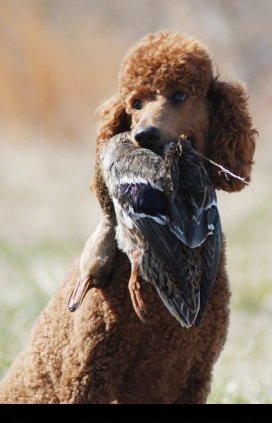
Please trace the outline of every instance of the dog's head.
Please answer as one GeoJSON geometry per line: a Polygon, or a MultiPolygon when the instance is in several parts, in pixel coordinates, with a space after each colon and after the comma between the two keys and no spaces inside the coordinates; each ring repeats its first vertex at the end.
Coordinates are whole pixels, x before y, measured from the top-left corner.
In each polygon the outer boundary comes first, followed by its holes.
{"type": "Polygon", "coordinates": [[[122,100],[125,105],[126,112],[131,116],[131,124],[132,134],[141,146],[155,149],[159,146],[177,140],[182,133],[192,139],[198,149],[203,151],[205,139],[208,131],[208,110],[206,98],[208,89],[213,77],[212,63],[205,49],[195,40],[176,33],[163,33],[146,36],[136,47],[131,49],[125,57],[121,66],[119,78],[119,86],[122,100]]]}
{"type": "MultiPolygon", "coordinates": [[[[171,141],[177,141],[180,135],[184,134],[191,139],[196,149],[237,175],[249,180],[255,146],[255,135],[247,105],[247,96],[244,88],[240,83],[232,84],[220,82],[214,72],[212,61],[206,48],[196,40],[179,33],[161,32],[145,37],[135,46],[129,50],[121,65],[119,77],[119,92],[115,97],[101,107],[101,123],[98,136],[98,146],[112,136],[118,133],[131,130],[134,138],[140,145],[158,152],[163,146],[171,141]]],[[[234,179],[227,180],[224,175],[218,173],[218,169],[208,165],[208,169],[215,187],[231,192],[240,190],[245,185],[240,180],[234,179]]]]}

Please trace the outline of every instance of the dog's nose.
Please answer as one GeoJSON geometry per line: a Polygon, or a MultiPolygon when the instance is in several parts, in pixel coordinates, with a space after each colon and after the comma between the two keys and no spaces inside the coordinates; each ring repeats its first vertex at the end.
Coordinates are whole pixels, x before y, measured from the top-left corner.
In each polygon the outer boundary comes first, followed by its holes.
{"type": "Polygon", "coordinates": [[[139,144],[139,145],[143,147],[147,144],[153,141],[157,141],[160,137],[160,131],[157,127],[153,126],[149,126],[144,128],[143,127],[139,127],[135,132],[134,138],[139,144]]]}

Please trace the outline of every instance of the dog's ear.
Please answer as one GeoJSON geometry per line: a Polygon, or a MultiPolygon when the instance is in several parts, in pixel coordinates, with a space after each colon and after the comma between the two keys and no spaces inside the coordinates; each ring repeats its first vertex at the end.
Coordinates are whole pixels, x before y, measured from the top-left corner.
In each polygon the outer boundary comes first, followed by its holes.
{"type": "Polygon", "coordinates": [[[125,107],[117,95],[116,97],[110,99],[100,106],[97,111],[100,117],[100,124],[98,130],[96,146],[96,153],[95,172],[94,179],[91,183],[91,189],[95,194],[99,202],[104,213],[110,215],[114,214],[112,202],[108,194],[108,191],[101,171],[99,158],[101,146],[109,139],[115,135],[130,130],[131,124],[131,117],[125,112],[125,107]]]}
{"type": "MultiPolygon", "coordinates": [[[[210,121],[208,139],[208,143],[206,153],[210,159],[221,165],[233,173],[249,182],[251,174],[251,169],[253,162],[253,156],[255,148],[255,140],[257,132],[252,126],[252,121],[248,109],[248,99],[245,89],[241,83],[231,83],[219,82],[216,78],[212,83],[208,92],[208,99],[210,110],[210,121]]],[[[230,192],[241,190],[245,185],[241,180],[227,176],[211,163],[207,167],[215,188],[224,190],[230,192]]]]}
{"type": "Polygon", "coordinates": [[[107,140],[119,133],[125,132],[130,130],[131,124],[131,117],[126,113],[124,104],[120,100],[119,95],[111,98],[101,105],[97,111],[99,115],[100,119],[100,124],[98,129],[97,142],[97,148],[107,140]]]}

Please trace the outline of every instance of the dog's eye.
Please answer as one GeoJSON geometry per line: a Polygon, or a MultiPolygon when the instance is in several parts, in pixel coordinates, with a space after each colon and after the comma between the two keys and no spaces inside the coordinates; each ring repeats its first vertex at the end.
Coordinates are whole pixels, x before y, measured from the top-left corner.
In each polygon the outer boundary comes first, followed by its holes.
{"type": "Polygon", "coordinates": [[[139,99],[137,99],[133,101],[133,108],[136,110],[141,110],[143,107],[143,102],[139,99]]]}
{"type": "Polygon", "coordinates": [[[172,93],[171,99],[172,103],[180,103],[184,102],[187,97],[185,93],[179,91],[172,93]]]}

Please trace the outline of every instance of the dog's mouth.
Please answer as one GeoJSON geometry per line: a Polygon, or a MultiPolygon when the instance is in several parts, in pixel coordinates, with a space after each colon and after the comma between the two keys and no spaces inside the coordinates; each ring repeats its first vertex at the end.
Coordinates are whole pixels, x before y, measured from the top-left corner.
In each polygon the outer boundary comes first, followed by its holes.
{"type": "MultiPolygon", "coordinates": [[[[147,149],[162,157],[165,156],[173,144],[177,144],[179,139],[179,138],[175,139],[170,139],[165,142],[161,142],[157,140],[145,140],[145,142],[144,143],[140,143],[133,139],[133,143],[138,146],[138,147],[147,149]]],[[[196,142],[193,136],[185,134],[181,134],[181,136],[184,136],[191,144],[194,150],[195,148],[196,150],[196,142]]]]}
{"type": "Polygon", "coordinates": [[[171,141],[163,146],[163,156],[166,156],[169,151],[177,144],[180,139],[186,140],[186,141],[190,143],[191,147],[195,150],[195,143],[192,137],[187,136],[183,134],[182,133],[178,141],[171,141]]]}
{"type": "Polygon", "coordinates": [[[163,156],[165,153],[165,149],[166,145],[168,145],[171,143],[167,144],[162,144],[157,141],[149,141],[145,143],[144,148],[145,148],[152,151],[156,154],[160,156],[163,156]]]}

